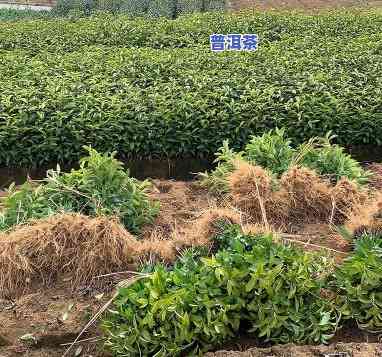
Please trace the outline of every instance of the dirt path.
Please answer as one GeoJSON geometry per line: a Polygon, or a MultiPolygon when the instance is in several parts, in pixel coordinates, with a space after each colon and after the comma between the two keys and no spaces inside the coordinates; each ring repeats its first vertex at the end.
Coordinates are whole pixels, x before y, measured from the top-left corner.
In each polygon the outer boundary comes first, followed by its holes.
{"type": "Polygon", "coordinates": [[[231,0],[231,7],[236,10],[243,8],[250,8],[269,9],[273,8],[277,9],[281,8],[314,9],[324,8],[341,7],[373,7],[382,6],[382,0],[367,1],[363,0],[295,0],[231,0]]]}
{"type": "Polygon", "coordinates": [[[292,345],[276,346],[268,348],[252,348],[244,352],[230,351],[221,351],[214,353],[210,353],[206,354],[206,357],[319,357],[368,357],[378,357],[382,356],[382,344],[378,343],[339,343],[329,346],[298,346],[292,345]]]}

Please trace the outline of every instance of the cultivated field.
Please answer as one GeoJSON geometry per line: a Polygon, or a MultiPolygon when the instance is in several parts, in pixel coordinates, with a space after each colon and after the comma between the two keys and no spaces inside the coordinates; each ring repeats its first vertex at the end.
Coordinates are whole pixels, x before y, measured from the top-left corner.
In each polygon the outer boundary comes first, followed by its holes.
{"type": "Polygon", "coordinates": [[[56,17],[27,13],[3,13],[0,31],[0,172],[42,172],[42,167],[52,167],[36,180],[25,177],[25,183],[0,188],[0,356],[199,356],[313,356],[341,351],[355,357],[376,357],[382,350],[378,335],[382,325],[382,166],[371,159],[371,147],[378,156],[382,138],[382,12],[377,8],[302,12],[278,11],[192,14],[174,19],[131,18],[125,14],[96,13],[89,17],[56,17]],[[160,160],[170,167],[171,160],[208,162],[208,171],[186,173],[194,179],[185,181],[149,177],[138,181],[124,164],[130,159],[160,160]],[[209,42],[210,33],[258,33],[261,42],[257,51],[212,53],[209,42]],[[347,152],[362,151],[367,162],[358,160],[347,152]]]}

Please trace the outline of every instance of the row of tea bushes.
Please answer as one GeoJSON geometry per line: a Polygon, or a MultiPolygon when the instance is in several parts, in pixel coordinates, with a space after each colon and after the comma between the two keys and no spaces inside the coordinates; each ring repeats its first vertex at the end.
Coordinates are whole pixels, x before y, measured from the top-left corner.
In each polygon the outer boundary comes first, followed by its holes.
{"type": "Polygon", "coordinates": [[[158,266],[150,277],[143,279],[127,288],[121,288],[112,309],[103,323],[107,347],[115,356],[126,355],[146,355],[177,356],[185,354],[201,355],[203,351],[219,347],[223,343],[241,333],[246,333],[258,339],[278,343],[327,343],[344,321],[351,319],[370,330],[380,330],[381,324],[382,302],[380,291],[382,283],[380,247],[382,243],[382,236],[365,236],[356,242],[355,250],[340,267],[334,268],[331,260],[316,253],[309,253],[295,247],[277,242],[272,235],[243,235],[238,227],[229,227],[218,239],[221,248],[215,256],[198,260],[187,254],[170,272],[158,266]]]}
{"type": "Polygon", "coordinates": [[[45,52],[33,57],[26,51],[0,51],[0,165],[39,165],[49,162],[74,162],[83,154],[82,147],[89,144],[100,151],[117,151],[122,157],[204,157],[213,155],[226,138],[234,145],[233,149],[240,149],[253,134],[258,134],[275,127],[286,127],[288,136],[297,144],[314,136],[323,136],[331,129],[339,144],[381,144],[382,128],[381,75],[382,71],[381,34],[342,38],[307,37],[302,41],[286,38],[264,47],[255,53],[211,53],[208,48],[190,49],[125,49],[91,46],[72,53],[53,54],[45,52]]]}
{"type": "Polygon", "coordinates": [[[146,19],[142,18],[132,19],[125,15],[115,16],[102,14],[89,18],[84,18],[75,20],[62,18],[34,21],[22,21],[15,23],[0,23],[0,49],[12,50],[17,49],[24,49],[33,54],[45,51],[56,52],[71,52],[79,49],[84,46],[96,45],[138,48],[136,47],[166,48],[194,47],[198,45],[209,46],[209,36],[213,33],[258,33],[263,46],[270,42],[277,41],[281,39],[290,38],[304,42],[303,38],[319,39],[340,37],[344,39],[379,34],[382,26],[382,16],[380,12],[371,10],[360,13],[356,12],[335,12],[316,15],[310,15],[291,13],[244,13],[240,15],[233,15],[221,13],[210,13],[193,15],[181,17],[176,20],[160,19],[146,19]]]}
{"type": "Polygon", "coordinates": [[[38,11],[27,9],[12,9],[0,8],[0,23],[4,21],[16,21],[30,19],[46,19],[49,15],[49,11],[38,11]]]}

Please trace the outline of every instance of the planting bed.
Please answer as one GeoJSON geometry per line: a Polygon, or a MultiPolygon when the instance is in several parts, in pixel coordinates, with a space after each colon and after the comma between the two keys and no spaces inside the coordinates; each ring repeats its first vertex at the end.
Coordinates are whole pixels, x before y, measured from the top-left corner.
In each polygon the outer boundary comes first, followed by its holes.
{"type": "MultiPolygon", "coordinates": [[[[99,279],[104,283],[100,286],[83,285],[72,291],[70,283],[71,273],[47,287],[35,282],[32,291],[16,299],[0,299],[0,355],[8,357],[20,355],[38,357],[61,356],[67,347],[59,345],[71,342],[75,339],[87,322],[110,297],[116,283],[128,275],[120,275],[99,279]],[[35,339],[23,341],[19,337],[32,334],[35,339]]],[[[150,193],[151,198],[161,201],[161,213],[152,227],[148,227],[144,234],[148,240],[151,235],[169,239],[175,226],[181,235],[195,228],[194,222],[211,206],[216,206],[216,199],[194,183],[168,180],[153,180],[154,185],[150,193]]],[[[208,356],[246,356],[263,357],[271,355],[287,357],[317,356],[318,351],[323,352],[338,350],[352,351],[354,357],[378,357],[382,347],[378,342],[378,337],[362,332],[355,327],[350,326],[339,332],[335,340],[342,342],[336,350],[336,341],[328,347],[294,347],[250,348],[259,343],[255,340],[244,336],[227,345],[225,349],[241,351],[252,348],[248,352],[223,352],[209,353],[208,356]]],[[[347,252],[350,248],[347,242],[337,237],[327,225],[311,225],[300,230],[298,238],[301,241],[331,248],[341,252],[347,252]]],[[[109,356],[99,351],[93,341],[80,344],[83,348],[81,356],[109,356]]],[[[92,326],[82,337],[83,339],[99,336],[100,332],[92,326]]],[[[307,246],[306,249],[318,249],[313,246],[307,246]]],[[[338,258],[342,260],[342,253],[337,253],[338,258]]]]}
{"type": "MultiPolygon", "coordinates": [[[[340,146],[381,145],[382,129],[381,33],[382,13],[376,9],[311,14],[279,12],[227,14],[213,13],[188,15],[173,21],[165,19],[132,19],[124,15],[99,14],[88,18],[36,19],[32,21],[0,22],[0,167],[10,170],[31,167],[40,180],[19,182],[0,193],[0,356],[61,356],[75,338],[86,339],[71,346],[66,356],[235,356],[314,356],[347,351],[351,357],[382,356],[378,333],[382,327],[382,171],[380,163],[362,166],[340,146]],[[154,174],[136,164],[130,173],[116,157],[126,160],[168,159],[167,176],[175,159],[206,158],[207,172],[192,175],[192,164],[182,166],[194,180],[143,179],[154,174]],[[208,38],[211,33],[259,33],[260,49],[254,53],[227,52],[219,54],[210,52],[208,38]],[[61,163],[42,175],[38,169],[53,162],[61,163]],[[217,157],[213,168],[209,158],[217,157]]],[[[10,183],[0,178],[0,190],[10,183]]]]}
{"type": "MultiPolygon", "coordinates": [[[[73,278],[72,273],[61,276],[59,282],[54,282],[44,287],[38,280],[32,284],[31,291],[18,298],[2,298],[0,308],[0,333],[1,339],[0,354],[4,356],[61,356],[67,347],[59,345],[72,342],[92,315],[112,296],[115,284],[129,275],[118,275],[96,279],[97,283],[79,285],[73,292],[71,283],[73,278]]],[[[213,207],[230,205],[228,201],[224,203],[197,183],[167,180],[152,180],[153,185],[149,192],[150,199],[161,202],[161,211],[153,224],[144,228],[141,238],[145,241],[159,239],[170,240],[189,235],[201,224],[200,217],[213,207]]],[[[228,344],[225,348],[236,352],[223,352],[209,353],[208,356],[273,356],[315,356],[320,352],[347,351],[352,352],[351,356],[367,357],[378,356],[382,348],[376,336],[365,333],[353,326],[348,326],[339,331],[333,342],[328,347],[320,346],[303,347],[291,345],[276,347],[252,348],[260,343],[255,339],[244,336],[228,344]]],[[[351,248],[348,242],[341,238],[327,224],[312,224],[299,228],[299,234],[292,236],[294,240],[309,243],[304,247],[308,250],[319,250],[327,246],[340,262],[351,248]]],[[[75,346],[70,355],[74,355],[75,351],[81,351],[82,356],[110,356],[101,351],[96,343],[91,340],[75,346]]],[[[85,339],[100,335],[100,330],[92,327],[81,337],[85,339]]],[[[373,181],[376,187],[380,182],[379,176],[375,176],[373,181]]],[[[379,165],[374,165],[374,171],[379,172],[379,165]]],[[[150,259],[157,259],[154,254],[150,259]]],[[[132,265],[130,269],[135,269],[132,265]]]]}

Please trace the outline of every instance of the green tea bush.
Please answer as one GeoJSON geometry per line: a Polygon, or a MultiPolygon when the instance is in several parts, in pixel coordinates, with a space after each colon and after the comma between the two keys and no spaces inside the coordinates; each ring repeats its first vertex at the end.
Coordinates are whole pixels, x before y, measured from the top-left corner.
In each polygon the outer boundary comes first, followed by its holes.
{"type": "Polygon", "coordinates": [[[149,182],[140,182],[130,176],[123,168],[122,164],[114,158],[114,154],[101,154],[88,147],[89,155],[80,160],[80,168],[69,173],[61,173],[60,170],[55,171],[51,170],[47,172],[47,177],[42,184],[36,187],[31,183],[27,183],[17,189],[13,186],[9,189],[9,194],[3,202],[4,211],[0,213],[0,229],[6,229],[18,224],[24,223],[33,218],[42,218],[63,211],[79,212],[89,215],[114,215],[120,218],[121,222],[133,233],[137,233],[142,225],[150,223],[157,213],[159,208],[157,204],[150,202],[145,192],[149,182]]]}
{"type": "Polygon", "coordinates": [[[328,137],[321,139],[321,144],[318,145],[307,151],[302,158],[301,163],[304,166],[314,169],[321,175],[329,177],[332,181],[337,182],[342,177],[346,177],[360,184],[366,184],[371,174],[362,168],[360,164],[348,154],[344,152],[344,148],[337,145],[332,145],[330,142],[330,138],[328,137]]]}
{"type": "Polygon", "coordinates": [[[0,8],[0,22],[4,21],[8,21],[12,22],[16,21],[34,19],[45,19],[49,17],[49,11],[38,11],[27,9],[23,10],[17,9],[10,9],[0,8]]]}
{"type": "Polygon", "coordinates": [[[300,165],[314,170],[319,174],[328,178],[335,183],[343,177],[353,180],[361,185],[366,184],[371,176],[371,172],[363,169],[359,162],[358,162],[345,152],[343,148],[330,142],[330,133],[323,138],[311,138],[308,142],[301,144],[298,148],[293,147],[290,139],[286,137],[284,129],[276,129],[265,133],[260,136],[253,136],[242,152],[235,153],[229,146],[227,140],[215,155],[217,156],[216,160],[217,166],[211,173],[200,173],[201,185],[209,188],[217,194],[228,192],[227,177],[234,169],[234,162],[238,159],[243,159],[255,165],[261,166],[273,174],[277,179],[293,165],[300,165]]]}
{"type": "Polygon", "coordinates": [[[242,159],[242,153],[235,153],[229,146],[228,141],[224,141],[222,147],[215,154],[216,158],[214,161],[217,165],[215,169],[210,173],[206,172],[202,173],[199,173],[200,182],[201,186],[209,188],[217,194],[222,194],[227,192],[228,190],[226,179],[227,176],[234,170],[235,166],[234,167],[235,160],[242,159]]]}
{"type": "MultiPolygon", "coordinates": [[[[71,19],[59,18],[42,21],[32,21],[0,24],[0,48],[9,50],[22,49],[35,53],[48,51],[60,53],[64,51],[72,52],[84,46],[95,45],[111,45],[121,47],[142,47],[165,48],[194,47],[200,45],[209,46],[209,36],[213,33],[230,33],[234,32],[259,34],[262,46],[285,39],[290,44],[299,39],[302,46],[315,45],[315,41],[319,42],[333,38],[351,41],[358,38],[363,42],[371,36],[380,37],[380,29],[382,25],[382,15],[376,10],[355,12],[334,11],[312,16],[301,13],[253,12],[249,11],[237,14],[215,12],[182,16],[175,20],[141,18],[133,19],[128,15],[111,16],[107,13],[96,14],[89,18],[71,19]]],[[[127,6],[127,11],[134,10],[129,8],[125,0],[98,0],[99,6],[104,7],[127,6]]],[[[65,3],[79,3],[79,0],[66,0],[62,2],[64,8],[71,7],[65,3]]],[[[207,7],[216,8],[211,0],[207,7]]],[[[151,0],[164,3],[169,0],[151,0]]],[[[179,6],[186,2],[178,0],[179,6]]],[[[142,0],[141,4],[151,5],[142,0]]],[[[140,12],[138,4],[135,11],[140,12]]],[[[130,4],[134,6],[134,1],[130,0],[130,4]]],[[[97,5],[97,0],[92,1],[97,5]]],[[[340,53],[337,45],[336,50],[340,53]]]]}
{"type": "Polygon", "coordinates": [[[323,267],[323,259],[312,253],[305,253],[298,249],[273,242],[272,235],[256,236],[245,236],[235,227],[227,230],[220,239],[222,249],[212,258],[201,258],[198,263],[177,264],[170,272],[159,266],[150,277],[135,283],[127,288],[121,288],[113,308],[103,323],[103,327],[106,335],[106,347],[116,356],[127,355],[131,356],[148,355],[177,356],[186,353],[194,355],[215,347],[237,334],[240,329],[246,329],[255,336],[274,342],[318,343],[327,341],[332,336],[337,324],[336,314],[331,303],[320,297],[320,292],[325,280],[326,271],[323,267]]]}
{"type": "Polygon", "coordinates": [[[366,233],[359,239],[354,242],[355,246],[354,251],[340,266],[337,270],[335,276],[335,282],[339,299],[339,309],[344,319],[354,319],[362,329],[374,332],[380,332],[382,327],[382,236],[370,234],[366,233]]]}
{"type": "Polygon", "coordinates": [[[295,155],[296,150],[291,145],[291,140],[285,137],[285,129],[278,129],[264,133],[262,136],[254,136],[245,147],[245,159],[253,164],[261,166],[269,170],[279,176],[286,171],[287,171],[295,155]]]}

